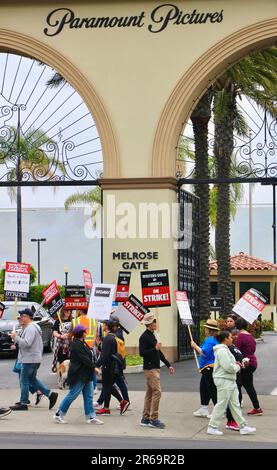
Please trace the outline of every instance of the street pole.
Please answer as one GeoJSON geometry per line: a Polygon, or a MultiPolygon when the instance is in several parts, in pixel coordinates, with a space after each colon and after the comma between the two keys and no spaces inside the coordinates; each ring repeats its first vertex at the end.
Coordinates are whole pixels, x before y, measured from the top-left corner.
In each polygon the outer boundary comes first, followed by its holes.
{"type": "Polygon", "coordinates": [[[272,185],[273,189],[273,226],[272,224],[273,232],[273,261],[275,265],[276,263],[276,188],[275,184],[272,185]]]}
{"type": "MultiPolygon", "coordinates": [[[[252,256],[253,254],[253,241],[252,236],[253,232],[252,213],[252,190],[253,188],[252,183],[249,183],[249,202],[248,206],[249,214],[249,255],[252,256]]],[[[251,154],[252,150],[251,145],[251,141],[252,135],[250,130],[249,133],[249,146],[250,164],[250,168],[251,166],[251,154]]],[[[252,168],[251,167],[251,172],[252,172],[252,168]]]]}
{"type": "Polygon", "coordinates": [[[43,241],[47,241],[47,239],[46,238],[34,239],[32,237],[31,242],[37,242],[38,246],[38,285],[40,285],[40,242],[43,241]]]}

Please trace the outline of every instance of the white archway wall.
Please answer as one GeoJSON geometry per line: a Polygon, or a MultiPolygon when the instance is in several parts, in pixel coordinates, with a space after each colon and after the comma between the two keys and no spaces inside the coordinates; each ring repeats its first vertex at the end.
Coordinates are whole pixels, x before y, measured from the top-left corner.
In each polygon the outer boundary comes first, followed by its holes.
{"type": "MultiPolygon", "coordinates": [[[[260,21],[268,21],[276,15],[276,0],[230,0],[207,2],[203,0],[179,0],[175,2],[182,11],[219,11],[224,8],[224,21],[218,24],[192,25],[169,25],[163,32],[156,34],[149,32],[148,27],[151,11],[160,4],[156,1],[140,0],[131,2],[111,1],[100,2],[96,0],[84,1],[71,0],[64,8],[70,8],[78,17],[129,16],[145,11],[146,16],[144,28],[102,28],[86,29],[66,28],[56,37],[48,37],[43,32],[49,12],[61,6],[52,1],[43,0],[33,3],[13,0],[12,2],[0,2],[0,28],[11,31],[10,39],[13,50],[22,51],[24,40],[20,41],[19,36],[28,37],[31,43],[26,53],[31,53],[60,71],[80,93],[93,113],[99,132],[104,152],[106,178],[127,178],[159,176],[174,176],[174,158],[171,153],[174,148],[181,124],[175,117],[187,116],[195,98],[199,96],[205,86],[203,80],[198,87],[197,76],[190,93],[190,98],[180,105],[177,101],[169,110],[164,107],[176,86],[187,72],[204,54],[239,30],[255,25],[260,21]],[[170,117],[165,119],[165,125],[159,126],[165,114],[170,117]],[[96,109],[99,101],[99,116],[96,109]],[[107,111],[102,114],[101,106],[107,111]]],[[[209,76],[208,70],[203,70],[203,76],[209,76]]],[[[217,74],[214,66],[215,75],[211,74],[211,80],[217,74]]],[[[176,87],[182,89],[183,84],[176,87]]]]}
{"type": "Polygon", "coordinates": [[[16,53],[21,55],[37,59],[50,66],[62,75],[80,95],[86,104],[94,119],[100,138],[103,154],[103,159],[104,175],[108,176],[119,176],[119,160],[116,140],[109,117],[100,99],[92,86],[89,82],[71,62],[55,50],[46,46],[30,37],[8,30],[0,29],[0,51],[16,53]]]}

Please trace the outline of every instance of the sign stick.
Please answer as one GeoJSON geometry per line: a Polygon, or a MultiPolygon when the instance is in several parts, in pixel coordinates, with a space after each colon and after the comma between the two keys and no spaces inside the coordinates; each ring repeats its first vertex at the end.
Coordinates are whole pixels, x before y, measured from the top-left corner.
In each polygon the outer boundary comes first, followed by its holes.
{"type": "MultiPolygon", "coordinates": [[[[199,364],[197,354],[195,350],[193,349],[195,359],[198,370],[199,368],[199,364]]],[[[191,341],[193,341],[192,333],[191,332],[190,325],[186,325],[188,326],[188,329],[191,341]]]]}
{"type": "Polygon", "coordinates": [[[63,323],[60,316],[60,310],[62,309],[58,310],[57,314],[58,318],[59,321],[62,328],[63,328],[63,323]]]}
{"type": "Polygon", "coordinates": [[[157,323],[156,336],[157,340],[160,344],[161,341],[160,340],[160,330],[159,315],[159,310],[160,309],[156,308],[156,315],[157,323]]]}
{"type": "MultiPolygon", "coordinates": [[[[14,310],[14,320],[18,319],[17,318],[17,311],[18,297],[15,297],[14,310]]],[[[15,331],[15,325],[13,328],[13,331],[15,331]]]]}

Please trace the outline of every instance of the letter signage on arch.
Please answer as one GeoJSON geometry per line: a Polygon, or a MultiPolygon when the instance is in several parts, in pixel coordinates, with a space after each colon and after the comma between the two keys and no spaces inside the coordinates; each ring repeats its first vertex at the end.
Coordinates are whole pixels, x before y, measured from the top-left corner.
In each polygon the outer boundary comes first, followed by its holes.
{"type": "Polygon", "coordinates": [[[168,270],[160,270],[156,271],[145,271],[141,272],[142,299],[143,305],[149,307],[155,308],[156,307],[165,307],[171,305],[170,294],[169,279],[168,274],[168,270]]]}

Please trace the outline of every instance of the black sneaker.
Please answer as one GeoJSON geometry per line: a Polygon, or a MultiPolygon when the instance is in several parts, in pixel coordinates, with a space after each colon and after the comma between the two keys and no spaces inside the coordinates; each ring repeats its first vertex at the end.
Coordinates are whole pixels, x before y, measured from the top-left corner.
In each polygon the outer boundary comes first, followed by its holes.
{"type": "Polygon", "coordinates": [[[2,418],[10,414],[11,413],[11,409],[9,408],[0,408],[0,418],[2,418]]]}
{"type": "Polygon", "coordinates": [[[149,427],[161,429],[164,429],[165,428],[165,424],[163,423],[159,420],[150,420],[149,425],[149,427]]]}
{"type": "Polygon", "coordinates": [[[16,411],[27,411],[28,409],[28,405],[26,404],[17,403],[16,405],[10,407],[11,410],[16,411]]]}
{"type": "Polygon", "coordinates": [[[58,397],[58,393],[56,392],[51,392],[48,398],[49,398],[49,410],[53,408],[56,403],[58,397]]]}
{"type": "MultiPolygon", "coordinates": [[[[15,405],[21,405],[21,402],[16,402],[15,405]]],[[[30,401],[29,399],[27,403],[29,406],[31,402],[30,401]]]]}
{"type": "Polygon", "coordinates": [[[40,394],[37,393],[36,396],[35,406],[37,406],[40,402],[42,399],[43,395],[42,393],[40,394]]]}
{"type": "Polygon", "coordinates": [[[140,422],[140,425],[145,427],[148,426],[149,426],[150,420],[145,418],[142,418],[140,422]]]}

